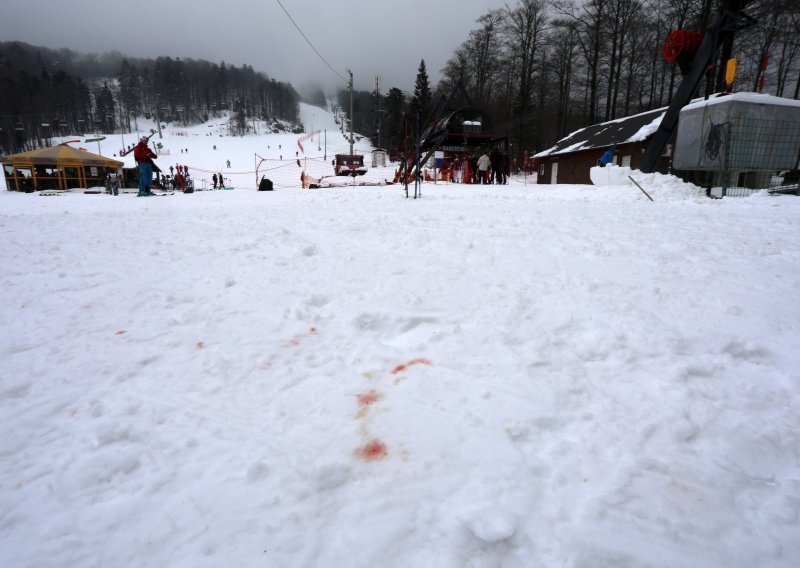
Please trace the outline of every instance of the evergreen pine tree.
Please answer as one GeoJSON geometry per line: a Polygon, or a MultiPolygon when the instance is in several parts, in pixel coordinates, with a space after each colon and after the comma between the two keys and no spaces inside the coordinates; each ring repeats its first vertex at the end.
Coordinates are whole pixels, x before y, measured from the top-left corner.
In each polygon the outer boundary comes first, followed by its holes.
{"type": "Polygon", "coordinates": [[[403,148],[404,130],[403,113],[405,109],[405,95],[399,88],[393,87],[388,92],[385,103],[386,110],[384,130],[384,144],[390,151],[398,151],[403,148]]]}
{"type": "Polygon", "coordinates": [[[116,103],[111,89],[107,83],[104,83],[103,87],[98,90],[95,94],[95,129],[99,129],[102,133],[114,133],[116,126],[116,122],[115,118],[116,112],[116,103]]]}
{"type": "Polygon", "coordinates": [[[117,77],[119,85],[120,93],[119,101],[123,118],[123,126],[129,130],[131,129],[130,119],[132,115],[138,115],[140,111],[140,104],[142,97],[139,73],[136,67],[129,63],[127,59],[123,59],[121,63],[119,72],[117,77]]]}
{"type": "Polygon", "coordinates": [[[420,63],[415,83],[414,94],[410,102],[411,115],[415,117],[417,111],[419,111],[421,124],[425,124],[430,107],[432,95],[428,76],[425,63],[423,58],[420,63]]]}

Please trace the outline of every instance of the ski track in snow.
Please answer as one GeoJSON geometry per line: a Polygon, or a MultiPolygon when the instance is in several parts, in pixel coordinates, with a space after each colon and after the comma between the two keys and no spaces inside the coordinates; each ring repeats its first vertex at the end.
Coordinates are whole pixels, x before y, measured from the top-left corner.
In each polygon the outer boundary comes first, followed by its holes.
{"type": "Polygon", "coordinates": [[[798,305],[800,249],[797,243],[799,200],[789,197],[713,201],[694,198],[654,178],[651,204],[633,188],[425,187],[422,201],[404,200],[398,187],[301,191],[203,193],[163,200],[73,195],[51,199],[2,193],[0,404],[4,434],[0,447],[0,561],[3,566],[263,566],[598,567],[791,566],[800,563],[800,534],[798,305]]]}

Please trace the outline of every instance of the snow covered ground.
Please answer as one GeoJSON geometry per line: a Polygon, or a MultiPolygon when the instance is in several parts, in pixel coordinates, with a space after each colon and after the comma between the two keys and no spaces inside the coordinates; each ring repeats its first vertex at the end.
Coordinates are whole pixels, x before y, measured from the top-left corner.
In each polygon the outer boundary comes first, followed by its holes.
{"type": "MultiPolygon", "coordinates": [[[[783,567],[800,565],[800,301],[800,200],[793,196],[711,200],[671,177],[638,176],[654,203],[634,187],[424,185],[422,200],[405,199],[399,186],[258,192],[247,189],[156,198],[73,194],[53,197],[1,192],[0,419],[0,566],[475,567],[783,567]]],[[[199,147],[212,137],[186,137],[190,157],[215,151],[199,147]]],[[[238,164],[252,148],[238,149],[225,148],[238,164]]]]}

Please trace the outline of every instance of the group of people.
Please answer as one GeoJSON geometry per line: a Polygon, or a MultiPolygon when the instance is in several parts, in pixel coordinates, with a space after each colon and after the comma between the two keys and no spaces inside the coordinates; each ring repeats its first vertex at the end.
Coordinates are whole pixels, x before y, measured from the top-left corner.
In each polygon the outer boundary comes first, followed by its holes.
{"type": "Polygon", "coordinates": [[[461,157],[457,156],[452,163],[452,173],[453,181],[457,183],[476,184],[492,184],[503,185],[507,184],[509,163],[506,155],[494,149],[489,155],[485,151],[479,156],[475,153],[461,157]]]}
{"type": "MultiPolygon", "coordinates": [[[[156,153],[148,147],[149,138],[144,135],[134,149],[134,157],[139,167],[139,185],[138,196],[155,195],[152,191],[153,175],[153,160],[158,158],[156,153]]],[[[169,167],[170,173],[167,181],[175,188],[179,188],[185,193],[194,191],[194,184],[191,178],[188,166],[178,164],[169,167]]],[[[212,175],[213,189],[222,189],[224,185],[224,179],[221,173],[212,175]]]]}
{"type": "Polygon", "coordinates": [[[219,189],[223,189],[224,187],[224,181],[223,177],[221,173],[212,175],[213,189],[217,189],[217,184],[219,184],[219,189]]]}
{"type": "MultiPolygon", "coordinates": [[[[181,189],[182,192],[186,193],[188,188],[193,192],[193,182],[190,175],[188,167],[184,165],[176,165],[175,170],[176,168],[177,173],[175,173],[173,180],[173,187],[177,187],[181,189]]],[[[172,166],[170,166],[170,173],[174,172],[172,166]]]]}

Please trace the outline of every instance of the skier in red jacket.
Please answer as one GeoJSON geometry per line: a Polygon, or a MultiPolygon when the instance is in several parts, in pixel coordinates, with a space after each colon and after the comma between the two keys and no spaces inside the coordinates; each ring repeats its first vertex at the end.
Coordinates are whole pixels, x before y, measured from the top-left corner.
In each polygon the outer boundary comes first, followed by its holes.
{"type": "Polygon", "coordinates": [[[152,169],[152,159],[156,159],[157,155],[148,147],[148,137],[142,137],[134,150],[134,157],[139,167],[139,175],[138,196],[143,196],[154,195],[151,188],[153,174],[152,169]]]}

